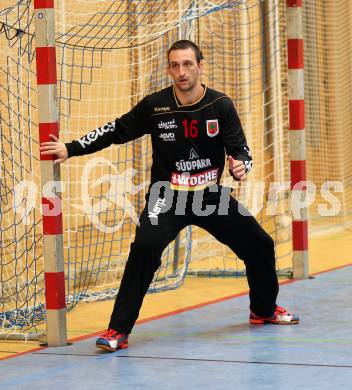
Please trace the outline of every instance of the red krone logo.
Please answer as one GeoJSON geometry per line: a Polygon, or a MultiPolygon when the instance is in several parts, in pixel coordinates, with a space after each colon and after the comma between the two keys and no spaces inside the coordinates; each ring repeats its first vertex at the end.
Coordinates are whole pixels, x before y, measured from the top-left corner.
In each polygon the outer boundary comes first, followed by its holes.
{"type": "Polygon", "coordinates": [[[213,137],[217,135],[218,135],[219,131],[219,127],[217,118],[212,120],[207,120],[206,122],[207,134],[209,137],[213,137]]]}

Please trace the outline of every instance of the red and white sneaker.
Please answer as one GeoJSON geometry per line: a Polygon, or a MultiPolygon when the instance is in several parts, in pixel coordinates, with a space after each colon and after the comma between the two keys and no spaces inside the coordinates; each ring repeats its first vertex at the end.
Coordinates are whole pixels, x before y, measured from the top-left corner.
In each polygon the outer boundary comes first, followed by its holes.
{"type": "Polygon", "coordinates": [[[114,352],[119,349],[123,349],[128,348],[128,335],[122,333],[118,333],[118,332],[112,329],[109,329],[99,337],[96,341],[96,345],[97,347],[110,352],[114,352]]]}
{"type": "Polygon", "coordinates": [[[259,316],[254,313],[251,310],[249,320],[251,324],[268,324],[287,325],[291,325],[298,324],[299,322],[299,317],[292,313],[289,313],[285,308],[278,306],[277,306],[275,311],[272,317],[265,317],[259,316]]]}

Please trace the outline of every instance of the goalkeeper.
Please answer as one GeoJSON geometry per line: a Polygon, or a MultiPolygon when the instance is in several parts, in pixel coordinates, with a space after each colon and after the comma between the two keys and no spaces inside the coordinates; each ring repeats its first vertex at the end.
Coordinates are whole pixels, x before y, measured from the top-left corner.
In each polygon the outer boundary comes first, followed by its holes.
{"type": "Polygon", "coordinates": [[[222,243],[230,247],[245,264],[249,287],[250,307],[249,321],[253,324],[298,324],[299,318],[276,303],[279,288],[275,266],[274,244],[272,239],[261,227],[252,215],[230,195],[230,189],[218,185],[225,165],[225,152],[228,157],[229,170],[235,180],[244,181],[252,166],[252,159],[239,119],[232,102],[226,95],[203,85],[200,80],[203,69],[202,54],[197,45],[191,41],[183,40],[174,43],[168,51],[168,72],[173,80],[173,85],[145,97],[128,113],[70,143],[62,143],[52,134],[51,141],[42,143],[40,150],[43,155],[56,154],[55,163],[60,163],[71,157],[93,153],[114,144],[122,144],[150,133],[153,151],[153,161],[151,171],[151,181],[144,209],[141,214],[134,241],[131,245],[130,251],[107,331],[96,340],[97,347],[110,351],[128,347],[128,337],[137,319],[145,295],[156,271],[160,265],[162,252],[184,227],[193,224],[206,230],[222,243]]]}

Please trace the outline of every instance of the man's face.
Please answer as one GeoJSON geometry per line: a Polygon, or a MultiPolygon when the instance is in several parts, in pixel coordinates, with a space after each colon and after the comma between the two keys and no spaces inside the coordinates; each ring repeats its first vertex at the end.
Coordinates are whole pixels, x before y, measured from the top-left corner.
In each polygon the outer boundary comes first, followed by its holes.
{"type": "Polygon", "coordinates": [[[198,64],[196,58],[195,52],[190,48],[185,49],[181,49],[173,50],[169,53],[169,64],[168,71],[169,75],[173,78],[175,85],[179,90],[183,92],[187,92],[193,90],[196,85],[200,82],[200,76],[202,72],[203,68],[202,63],[198,64]]]}

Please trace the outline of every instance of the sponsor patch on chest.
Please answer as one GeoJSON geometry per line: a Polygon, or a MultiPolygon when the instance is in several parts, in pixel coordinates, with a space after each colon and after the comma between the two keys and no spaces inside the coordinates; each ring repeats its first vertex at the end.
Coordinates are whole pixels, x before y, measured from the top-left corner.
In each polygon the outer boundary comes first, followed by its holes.
{"type": "Polygon", "coordinates": [[[163,121],[161,120],[158,124],[158,128],[161,129],[167,130],[172,129],[176,129],[178,127],[176,123],[175,119],[173,119],[169,121],[163,121]]]}
{"type": "Polygon", "coordinates": [[[176,141],[175,133],[171,132],[163,132],[165,133],[160,133],[158,137],[164,141],[164,142],[171,141],[176,141]]]}
{"type": "Polygon", "coordinates": [[[177,190],[181,190],[192,191],[201,189],[217,183],[218,177],[218,169],[216,168],[194,174],[185,173],[173,172],[171,176],[171,188],[177,190]]]}
{"type": "Polygon", "coordinates": [[[211,160],[208,158],[204,159],[198,159],[189,161],[181,160],[176,162],[175,164],[178,171],[182,171],[184,172],[199,169],[211,167],[211,160]]]}

